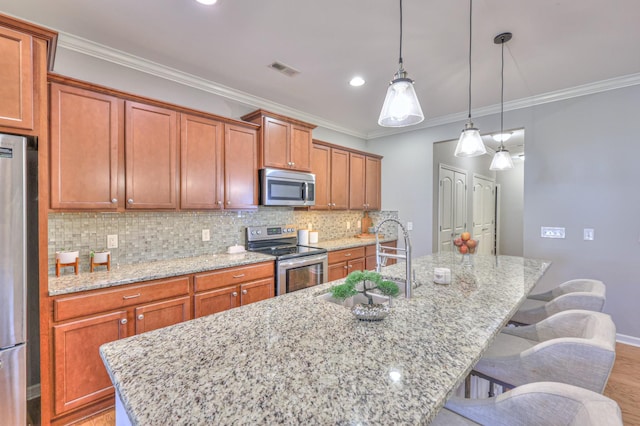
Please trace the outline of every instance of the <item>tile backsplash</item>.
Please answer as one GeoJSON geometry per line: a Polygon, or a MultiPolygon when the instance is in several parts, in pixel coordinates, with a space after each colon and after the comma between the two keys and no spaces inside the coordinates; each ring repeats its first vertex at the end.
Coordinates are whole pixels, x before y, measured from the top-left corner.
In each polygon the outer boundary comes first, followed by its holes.
{"type": "MultiPolygon", "coordinates": [[[[111,249],[112,267],[135,263],[195,256],[224,252],[228,246],[236,244],[245,245],[245,226],[293,224],[298,229],[305,229],[311,224],[312,229],[319,231],[319,240],[324,241],[354,236],[361,232],[356,223],[363,217],[363,212],[353,211],[296,211],[287,207],[260,207],[257,211],[185,212],[136,212],[114,213],[49,213],[48,245],[49,275],[55,274],[55,252],[63,249],[80,251],[80,271],[89,271],[90,260],[89,255],[91,250],[106,249],[108,235],[118,234],[118,248],[111,249]],[[210,229],[210,241],[202,242],[202,229],[210,229]]],[[[397,212],[393,211],[370,212],[374,225],[387,218],[397,218],[397,212]]],[[[397,227],[392,224],[385,224],[384,235],[397,235],[397,227]]]]}

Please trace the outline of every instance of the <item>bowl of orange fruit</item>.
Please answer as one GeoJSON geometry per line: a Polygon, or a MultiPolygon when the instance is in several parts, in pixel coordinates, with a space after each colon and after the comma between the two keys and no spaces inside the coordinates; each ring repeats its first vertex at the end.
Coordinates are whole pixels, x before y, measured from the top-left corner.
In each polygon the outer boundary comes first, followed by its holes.
{"type": "Polygon", "coordinates": [[[469,254],[475,254],[478,247],[479,241],[472,238],[470,232],[463,232],[459,237],[454,239],[453,244],[457,249],[459,253],[464,255],[469,254]]]}

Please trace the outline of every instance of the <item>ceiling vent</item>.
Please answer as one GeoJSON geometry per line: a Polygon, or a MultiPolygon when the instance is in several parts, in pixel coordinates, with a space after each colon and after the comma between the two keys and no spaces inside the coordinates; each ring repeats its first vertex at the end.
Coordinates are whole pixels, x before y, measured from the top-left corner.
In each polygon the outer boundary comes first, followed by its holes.
{"type": "Polygon", "coordinates": [[[276,61],[267,66],[286,75],[289,77],[293,77],[301,72],[285,64],[276,61]]]}

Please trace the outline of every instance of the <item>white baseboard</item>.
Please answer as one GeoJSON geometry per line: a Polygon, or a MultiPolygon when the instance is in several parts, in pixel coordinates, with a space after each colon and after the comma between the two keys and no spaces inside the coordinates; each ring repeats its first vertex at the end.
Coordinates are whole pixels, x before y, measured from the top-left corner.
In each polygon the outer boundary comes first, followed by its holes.
{"type": "Polygon", "coordinates": [[[640,338],[626,335],[618,333],[616,336],[616,340],[617,342],[626,344],[634,346],[640,347],[640,338]]]}
{"type": "Polygon", "coordinates": [[[36,385],[29,386],[27,389],[27,400],[31,400],[37,398],[41,396],[41,391],[40,384],[36,384],[36,385]]]}

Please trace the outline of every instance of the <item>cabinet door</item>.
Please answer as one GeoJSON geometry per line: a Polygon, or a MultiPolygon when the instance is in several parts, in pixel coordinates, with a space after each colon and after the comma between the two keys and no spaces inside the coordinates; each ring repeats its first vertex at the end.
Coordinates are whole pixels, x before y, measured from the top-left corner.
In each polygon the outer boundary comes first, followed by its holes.
{"type": "Polygon", "coordinates": [[[273,279],[262,279],[264,280],[255,281],[240,285],[240,304],[245,305],[267,299],[274,297],[275,287],[275,283],[273,279]]]}
{"type": "Polygon", "coordinates": [[[125,139],[126,161],[126,207],[132,209],[175,209],[177,205],[177,113],[171,110],[133,102],[126,102],[126,135],[125,139]]]}
{"type": "Polygon", "coordinates": [[[239,289],[238,285],[200,293],[194,295],[194,317],[196,318],[220,312],[237,307],[240,303],[240,299],[238,293],[239,289]]]}
{"type": "Polygon", "coordinates": [[[257,134],[256,130],[234,125],[225,125],[224,167],[225,183],[225,200],[224,207],[231,209],[257,209],[258,199],[257,147],[257,134]]]}
{"type": "Polygon", "coordinates": [[[288,152],[289,152],[290,124],[286,122],[270,117],[263,117],[262,139],[262,162],[265,167],[290,168],[289,161],[290,163],[288,152]]]}
{"type": "Polygon", "coordinates": [[[222,198],[224,186],[222,169],[223,165],[223,157],[222,153],[224,133],[223,124],[214,120],[181,114],[181,136],[180,140],[181,154],[181,199],[180,208],[185,209],[221,209],[223,202],[222,198]]]}
{"type": "Polygon", "coordinates": [[[323,145],[313,144],[312,151],[312,163],[311,172],[315,174],[316,178],[315,187],[315,191],[316,201],[315,205],[309,208],[313,210],[328,210],[331,206],[330,190],[331,174],[331,148],[323,145]]]}
{"type": "Polygon", "coordinates": [[[51,179],[51,209],[87,209],[116,210],[118,206],[117,192],[118,188],[118,152],[121,126],[120,115],[121,101],[114,97],[76,88],[53,83],[51,87],[50,123],[51,127],[51,179]]]}
{"type": "Polygon", "coordinates": [[[113,394],[112,384],[99,354],[99,347],[103,344],[126,337],[126,329],[127,315],[125,310],[74,321],[53,327],[54,349],[54,357],[53,362],[55,390],[54,401],[56,415],[95,401],[113,394]]]}
{"type": "Polygon", "coordinates": [[[290,128],[290,143],[289,150],[290,168],[301,171],[309,172],[311,169],[311,156],[312,134],[312,130],[306,127],[296,125],[292,124],[290,128]]]}
{"type": "Polygon", "coordinates": [[[349,191],[349,209],[354,210],[363,210],[365,206],[365,156],[360,154],[350,153],[349,191]]]}
{"type": "Polygon", "coordinates": [[[333,148],[331,151],[331,189],[330,187],[331,197],[332,209],[337,210],[345,210],[349,208],[349,152],[342,150],[333,148]]]}
{"type": "Polygon", "coordinates": [[[366,156],[365,177],[365,208],[368,210],[381,210],[381,162],[379,158],[370,157],[366,156]]]}
{"type": "Polygon", "coordinates": [[[346,261],[340,262],[328,265],[328,281],[332,281],[340,279],[346,277],[347,271],[348,266],[346,261]]]}
{"type": "Polygon", "coordinates": [[[354,259],[347,262],[347,275],[352,272],[357,271],[364,271],[365,269],[365,258],[360,258],[358,259],[354,259]]]}
{"type": "Polygon", "coordinates": [[[134,312],[135,318],[135,333],[137,334],[176,324],[191,319],[191,312],[190,295],[182,297],[155,303],[148,304],[137,307],[134,312]]]}
{"type": "Polygon", "coordinates": [[[33,72],[33,49],[31,36],[0,26],[0,56],[1,60],[0,73],[0,126],[30,130],[34,127],[33,112],[34,108],[33,101],[34,95],[33,72]]]}

